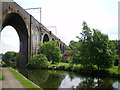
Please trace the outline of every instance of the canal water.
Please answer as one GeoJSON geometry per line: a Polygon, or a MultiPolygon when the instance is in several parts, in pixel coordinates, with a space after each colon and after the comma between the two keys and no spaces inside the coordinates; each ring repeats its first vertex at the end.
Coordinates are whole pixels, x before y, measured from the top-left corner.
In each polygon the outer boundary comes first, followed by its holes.
{"type": "Polygon", "coordinates": [[[42,88],[77,88],[81,89],[85,88],[85,90],[90,90],[88,89],[94,88],[101,89],[101,88],[105,90],[120,90],[120,80],[113,78],[106,78],[92,77],[88,77],[82,76],[73,72],[62,71],[56,70],[32,70],[28,69],[30,70],[24,69],[18,69],[19,72],[27,78],[42,88]]]}

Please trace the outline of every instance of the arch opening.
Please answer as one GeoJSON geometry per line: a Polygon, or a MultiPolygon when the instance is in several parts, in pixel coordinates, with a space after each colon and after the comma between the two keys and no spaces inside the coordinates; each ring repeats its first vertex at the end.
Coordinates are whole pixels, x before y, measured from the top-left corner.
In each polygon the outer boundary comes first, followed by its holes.
{"type": "Polygon", "coordinates": [[[46,42],[50,41],[49,40],[49,37],[46,33],[43,38],[43,43],[46,42]]]}
{"type": "Polygon", "coordinates": [[[56,39],[52,38],[53,41],[56,39]]]}
{"type": "Polygon", "coordinates": [[[16,13],[10,13],[6,15],[3,21],[2,26],[2,31],[7,25],[8,27],[8,25],[13,27],[16,31],[18,35],[20,40],[19,39],[20,43],[20,48],[19,52],[20,54],[19,67],[25,67],[25,66],[28,62],[28,32],[24,21],[20,15],[16,13]]]}
{"type": "Polygon", "coordinates": [[[19,37],[15,29],[11,26],[7,26],[2,30],[1,35],[1,45],[2,49],[1,47],[1,53],[3,53],[3,54],[7,52],[8,51],[13,51],[18,53],[19,51],[20,46],[19,48],[20,44],[19,46],[20,43],[18,42],[20,42],[19,37]]]}

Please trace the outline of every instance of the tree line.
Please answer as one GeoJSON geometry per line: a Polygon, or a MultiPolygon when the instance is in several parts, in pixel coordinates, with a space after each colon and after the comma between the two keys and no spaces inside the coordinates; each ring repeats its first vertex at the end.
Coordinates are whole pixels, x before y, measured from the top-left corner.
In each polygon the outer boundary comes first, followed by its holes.
{"type": "MultiPolygon", "coordinates": [[[[75,37],[78,38],[78,41],[75,41],[71,40],[68,47],[67,52],[69,53],[69,57],[67,59],[67,63],[74,66],[73,64],[78,65],[78,64],[83,66],[84,68],[92,71],[94,69],[92,68],[97,68],[99,70],[103,70],[112,67],[114,64],[118,66],[120,62],[120,61],[116,53],[116,48],[120,43],[120,41],[114,40],[109,40],[108,35],[106,34],[101,33],[98,29],[93,29],[89,28],[89,27],[85,21],[84,21],[82,25],[83,25],[82,31],[80,34],[80,36],[75,37]]],[[[43,42],[39,42],[39,49],[37,54],[30,57],[29,58],[28,64],[26,66],[29,68],[47,68],[50,66],[48,65],[59,63],[63,59],[63,55],[57,42],[52,40],[52,41],[41,43],[43,42]]],[[[3,55],[3,59],[7,64],[11,64],[14,63],[14,66],[18,66],[19,64],[19,54],[17,54],[14,52],[8,52],[3,55]]]]}

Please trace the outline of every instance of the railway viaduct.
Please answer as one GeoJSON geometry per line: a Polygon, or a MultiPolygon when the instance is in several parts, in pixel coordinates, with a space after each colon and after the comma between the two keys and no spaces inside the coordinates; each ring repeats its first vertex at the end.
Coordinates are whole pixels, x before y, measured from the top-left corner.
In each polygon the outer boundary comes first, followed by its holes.
{"type": "Polygon", "coordinates": [[[65,43],[61,41],[61,40],[50,31],[42,24],[39,22],[31,15],[27,12],[20,6],[15,2],[14,2],[11,0],[9,1],[11,2],[6,2],[6,0],[0,0],[0,35],[4,27],[8,26],[9,25],[13,27],[14,29],[15,27],[15,29],[18,34],[20,41],[20,67],[24,67],[27,63],[28,61],[28,57],[32,55],[36,54],[39,47],[38,46],[39,41],[46,42],[51,40],[55,40],[57,41],[60,48],[63,53],[66,48],[67,47],[65,43]]]}

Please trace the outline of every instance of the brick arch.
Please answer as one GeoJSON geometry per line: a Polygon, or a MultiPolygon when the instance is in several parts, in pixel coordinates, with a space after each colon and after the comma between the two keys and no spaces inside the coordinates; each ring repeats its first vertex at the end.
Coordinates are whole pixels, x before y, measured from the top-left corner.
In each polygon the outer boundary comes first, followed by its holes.
{"type": "Polygon", "coordinates": [[[0,32],[2,31],[4,27],[8,26],[8,25],[13,27],[16,31],[18,34],[20,41],[20,61],[19,66],[21,67],[25,67],[26,63],[27,65],[28,59],[28,30],[27,29],[24,21],[20,15],[16,13],[8,13],[10,14],[6,14],[5,18],[3,19],[2,26],[2,30],[0,32]]]}

